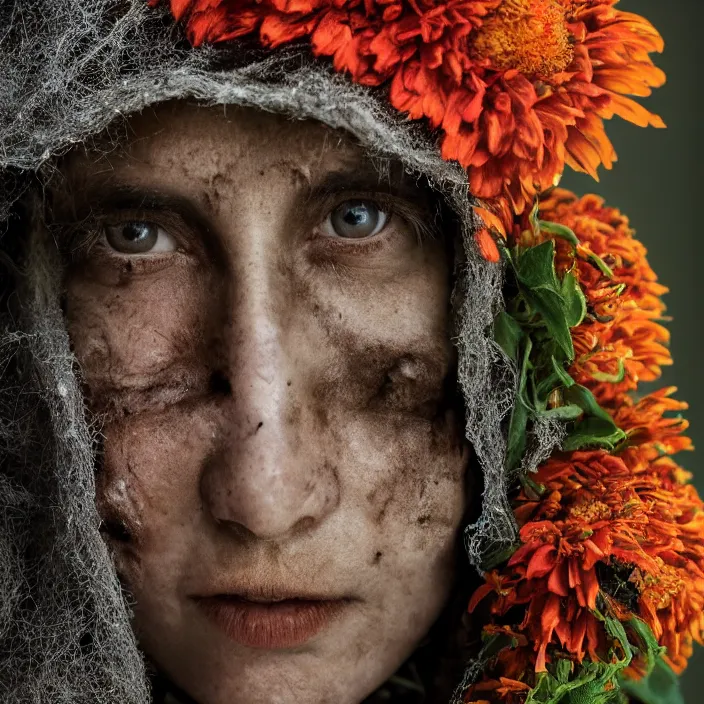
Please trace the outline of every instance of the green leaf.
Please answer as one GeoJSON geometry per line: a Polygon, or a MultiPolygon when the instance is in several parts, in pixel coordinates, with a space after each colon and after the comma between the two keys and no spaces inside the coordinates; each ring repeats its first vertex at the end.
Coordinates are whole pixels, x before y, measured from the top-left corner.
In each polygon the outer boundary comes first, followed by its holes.
{"type": "Polygon", "coordinates": [[[655,661],[652,671],[641,680],[633,680],[622,678],[620,683],[622,688],[627,692],[629,696],[634,697],[644,704],[685,704],[679,685],[679,680],[675,673],[661,657],[655,661]]]}
{"type": "Polygon", "coordinates": [[[553,369],[565,387],[569,388],[575,384],[575,382],[571,376],[567,372],[561,364],[552,355],[551,360],[553,369]]]}
{"type": "Polygon", "coordinates": [[[592,393],[584,387],[576,384],[565,391],[565,398],[567,402],[577,405],[584,411],[585,417],[579,422],[575,426],[563,443],[563,450],[570,451],[589,446],[604,447],[611,450],[620,442],[626,438],[626,434],[617,426],[610,415],[599,406],[592,393]]]}
{"type": "Polygon", "coordinates": [[[624,626],[618,619],[608,616],[606,616],[604,623],[607,631],[612,637],[618,640],[624,651],[623,667],[627,666],[630,662],[632,658],[632,650],[624,626]]]}
{"type": "Polygon", "coordinates": [[[540,220],[539,223],[540,229],[544,232],[557,236],[568,241],[576,248],[579,244],[579,240],[573,231],[568,227],[561,224],[540,220]]]}
{"type": "Polygon", "coordinates": [[[538,414],[543,417],[566,421],[570,421],[578,419],[579,417],[583,415],[583,411],[580,406],[573,404],[566,405],[542,411],[538,414]]]}
{"type": "Polygon", "coordinates": [[[596,418],[586,418],[575,425],[575,429],[570,433],[563,443],[562,450],[568,452],[584,448],[593,447],[599,447],[612,450],[623,440],[625,434],[617,428],[613,431],[611,426],[596,418]]]}
{"type": "Polygon", "coordinates": [[[509,470],[513,469],[519,464],[526,446],[526,429],[530,414],[526,399],[526,386],[530,354],[532,347],[531,339],[526,336],[524,344],[523,357],[519,370],[519,378],[518,391],[512,411],[508,431],[506,465],[509,470]]]}
{"type": "Polygon", "coordinates": [[[587,309],[586,298],[580,286],[575,277],[572,273],[567,273],[563,279],[562,284],[562,292],[563,298],[566,304],[566,319],[567,325],[571,328],[580,324],[586,315],[587,309]]]}
{"type": "Polygon", "coordinates": [[[650,627],[642,620],[634,616],[629,620],[627,624],[636,636],[638,642],[636,646],[646,661],[646,674],[641,680],[636,680],[620,677],[620,685],[629,695],[637,698],[643,704],[685,704],[679,688],[679,680],[674,672],[664,660],[662,656],[667,649],[659,645],[650,627]]]}
{"type": "Polygon", "coordinates": [[[559,284],[554,266],[554,243],[549,240],[536,246],[520,250],[515,260],[517,279],[525,286],[530,289],[547,287],[555,291],[559,291],[559,284]]]}
{"type": "Polygon", "coordinates": [[[549,672],[539,674],[536,679],[536,685],[528,694],[525,704],[609,704],[621,701],[618,688],[607,690],[607,685],[614,680],[616,673],[625,666],[622,661],[615,663],[596,663],[584,662],[580,665],[576,665],[577,673],[567,672],[574,665],[571,661],[562,659],[550,668],[555,671],[555,676],[549,672]],[[563,661],[568,664],[562,666],[563,661]]]}
{"type": "Polygon", "coordinates": [[[482,558],[481,567],[484,572],[489,571],[508,561],[511,557],[522,544],[515,544],[508,547],[501,547],[497,549],[490,550],[482,554],[482,558]]]}
{"type": "Polygon", "coordinates": [[[494,320],[494,339],[500,346],[510,359],[517,361],[520,342],[524,334],[522,329],[516,320],[504,311],[501,311],[494,320]]]}
{"type": "Polygon", "coordinates": [[[555,669],[555,676],[557,680],[560,684],[564,684],[569,681],[569,677],[572,671],[572,661],[565,659],[558,660],[555,669]]]}
{"type": "Polygon", "coordinates": [[[561,294],[546,288],[541,289],[536,288],[524,293],[524,298],[529,305],[541,315],[550,334],[570,362],[574,359],[574,349],[569,325],[567,319],[566,303],[561,294]]]}
{"type": "Polygon", "coordinates": [[[574,358],[574,350],[570,332],[570,323],[580,322],[586,311],[586,303],[577,283],[572,275],[567,275],[562,283],[558,280],[554,265],[554,242],[550,240],[520,252],[514,260],[515,273],[524,299],[530,308],[540,315],[550,334],[570,361],[574,358]]]}
{"type": "Polygon", "coordinates": [[[652,631],[645,621],[635,616],[628,621],[628,626],[633,630],[638,640],[637,646],[639,650],[646,658],[648,674],[652,670],[658,660],[665,653],[666,649],[660,646],[652,631]]]}

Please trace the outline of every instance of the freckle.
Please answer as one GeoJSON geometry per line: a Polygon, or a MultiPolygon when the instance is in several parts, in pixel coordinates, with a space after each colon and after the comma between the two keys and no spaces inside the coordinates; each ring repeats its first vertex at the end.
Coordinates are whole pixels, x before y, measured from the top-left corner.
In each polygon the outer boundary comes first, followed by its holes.
{"type": "Polygon", "coordinates": [[[426,515],[422,515],[417,519],[417,523],[420,525],[424,525],[428,523],[430,520],[430,516],[426,515]]]}
{"type": "Polygon", "coordinates": [[[287,386],[291,387],[290,386],[292,385],[292,381],[290,380],[287,381],[287,386]]]}
{"type": "Polygon", "coordinates": [[[373,564],[379,564],[381,560],[383,554],[381,551],[377,551],[373,559],[373,564]]]}

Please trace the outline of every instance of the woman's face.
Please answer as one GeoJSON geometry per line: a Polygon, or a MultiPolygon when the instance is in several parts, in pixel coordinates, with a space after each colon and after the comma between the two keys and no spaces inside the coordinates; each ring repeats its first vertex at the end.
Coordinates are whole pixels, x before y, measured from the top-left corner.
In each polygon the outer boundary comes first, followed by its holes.
{"type": "Polygon", "coordinates": [[[468,455],[453,399],[453,352],[448,333],[449,265],[444,238],[430,236],[435,217],[425,192],[393,165],[383,180],[363,152],[347,139],[315,122],[293,121],[251,110],[202,108],[176,102],[132,120],[126,149],[100,158],[75,155],[66,162],[66,185],[54,202],[57,222],[73,223],[74,262],[68,270],[66,308],[72,342],[82,370],[91,410],[100,415],[105,444],[98,476],[98,505],[119,572],[135,601],[134,626],[143,649],[158,668],[200,704],[356,704],[380,684],[408,657],[441,612],[453,584],[456,542],[466,503],[463,484],[468,455]]]}

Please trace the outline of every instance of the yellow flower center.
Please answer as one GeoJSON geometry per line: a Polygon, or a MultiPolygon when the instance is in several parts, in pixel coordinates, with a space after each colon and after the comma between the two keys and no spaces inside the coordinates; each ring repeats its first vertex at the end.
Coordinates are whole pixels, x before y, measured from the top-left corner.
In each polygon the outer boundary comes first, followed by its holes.
{"type": "Polygon", "coordinates": [[[560,0],[505,0],[496,12],[478,29],[473,44],[475,53],[481,58],[488,58],[496,69],[518,69],[521,73],[548,76],[565,70],[572,60],[573,52],[566,20],[566,8],[560,0]]]}
{"type": "Polygon", "coordinates": [[[594,499],[579,502],[570,509],[570,514],[571,518],[581,521],[587,524],[595,523],[602,520],[608,520],[611,516],[611,509],[604,503],[594,499]]]}
{"type": "Polygon", "coordinates": [[[630,578],[643,597],[648,599],[658,609],[667,608],[671,603],[673,598],[680,594],[686,585],[675,567],[664,564],[661,558],[657,558],[660,568],[660,572],[657,576],[644,573],[639,569],[635,568],[630,578]]]}

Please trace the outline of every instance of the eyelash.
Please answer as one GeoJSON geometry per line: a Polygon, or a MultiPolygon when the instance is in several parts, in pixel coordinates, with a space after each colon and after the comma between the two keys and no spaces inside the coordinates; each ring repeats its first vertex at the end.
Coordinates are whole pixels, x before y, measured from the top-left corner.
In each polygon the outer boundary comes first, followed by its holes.
{"type": "Polygon", "coordinates": [[[339,206],[348,201],[357,200],[368,201],[387,213],[389,217],[387,223],[382,231],[369,240],[346,240],[342,239],[334,241],[341,246],[350,245],[350,249],[359,250],[374,241],[380,239],[381,234],[399,217],[407,223],[413,230],[419,242],[432,238],[437,236],[434,219],[432,224],[428,224],[428,216],[433,214],[431,210],[412,205],[409,201],[394,195],[381,192],[344,191],[330,194],[323,202],[320,208],[321,215],[318,221],[323,222],[325,218],[339,206]]]}
{"type": "MultiPolygon", "coordinates": [[[[309,231],[315,233],[328,215],[342,204],[351,200],[368,201],[388,214],[388,221],[382,230],[371,238],[358,240],[341,238],[332,238],[318,233],[307,239],[319,239],[326,249],[362,253],[374,251],[384,245],[383,233],[391,227],[396,219],[400,217],[412,228],[419,242],[436,236],[434,224],[428,225],[428,211],[412,205],[407,201],[391,194],[376,192],[350,191],[331,193],[323,199],[317,210],[315,224],[309,231]]],[[[97,245],[103,245],[106,227],[131,222],[150,222],[168,231],[178,244],[176,251],[161,255],[138,256],[121,254],[104,245],[109,257],[119,260],[131,260],[141,267],[143,263],[135,260],[152,260],[154,266],[157,260],[164,260],[175,254],[188,255],[193,253],[193,238],[185,233],[189,228],[181,217],[148,210],[124,210],[118,218],[112,213],[92,213],[89,220],[83,223],[80,228],[71,232],[69,238],[64,238],[70,257],[74,261],[88,257],[97,245]]]]}

